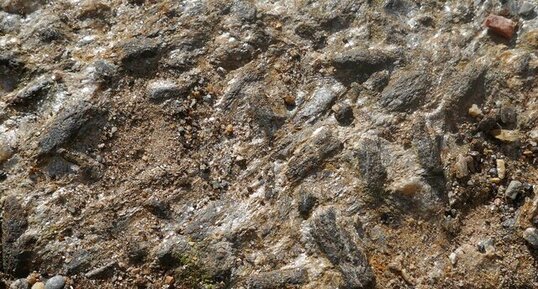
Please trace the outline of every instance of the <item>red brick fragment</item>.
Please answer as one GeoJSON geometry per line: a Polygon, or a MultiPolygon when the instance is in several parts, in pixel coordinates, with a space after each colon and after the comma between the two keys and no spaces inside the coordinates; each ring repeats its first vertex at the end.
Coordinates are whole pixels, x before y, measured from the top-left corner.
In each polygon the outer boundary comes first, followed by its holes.
{"type": "Polygon", "coordinates": [[[493,32],[498,35],[507,39],[511,39],[512,38],[517,26],[517,23],[507,18],[497,15],[491,14],[484,20],[484,25],[490,29],[493,32]]]}

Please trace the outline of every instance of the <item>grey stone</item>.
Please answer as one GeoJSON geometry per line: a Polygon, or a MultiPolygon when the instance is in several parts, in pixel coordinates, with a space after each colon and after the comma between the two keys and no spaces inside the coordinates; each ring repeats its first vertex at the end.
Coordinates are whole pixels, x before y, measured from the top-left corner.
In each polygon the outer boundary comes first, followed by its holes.
{"type": "Polygon", "coordinates": [[[45,284],[45,289],[60,289],[64,288],[66,282],[65,277],[58,275],[55,276],[47,280],[45,284]]]}
{"type": "Polygon", "coordinates": [[[300,285],[308,281],[308,276],[306,270],[298,268],[300,269],[288,269],[278,270],[260,273],[251,276],[247,282],[247,288],[252,289],[268,289],[289,288],[287,286],[300,285]]]}
{"type": "Polygon", "coordinates": [[[336,98],[337,94],[329,85],[325,85],[315,90],[311,97],[306,102],[297,114],[297,118],[304,120],[310,119],[314,119],[324,112],[327,111],[336,98]]]}
{"type": "Polygon", "coordinates": [[[527,228],[523,233],[523,237],[533,248],[538,249],[538,229],[531,227],[532,228],[527,228]]]}
{"type": "Polygon", "coordinates": [[[286,121],[286,117],[283,107],[279,107],[265,98],[260,97],[257,101],[253,101],[250,106],[249,113],[254,121],[263,131],[267,136],[272,136],[276,130],[280,128],[286,121]]]}
{"type": "Polygon", "coordinates": [[[509,184],[505,192],[505,196],[510,199],[510,200],[515,201],[518,197],[523,191],[524,189],[524,185],[520,182],[516,180],[512,180],[509,184]]]}
{"type": "Polygon", "coordinates": [[[182,92],[179,86],[175,83],[171,81],[163,80],[157,80],[149,83],[147,87],[147,96],[149,100],[155,101],[159,101],[168,99],[181,96],[182,92]]]}
{"type": "Polygon", "coordinates": [[[533,18],[536,16],[535,7],[536,6],[528,2],[523,2],[523,3],[520,7],[518,13],[521,16],[528,19],[533,18]]]}
{"type": "Polygon", "coordinates": [[[216,67],[221,67],[228,71],[231,71],[239,68],[243,66],[249,62],[257,55],[257,51],[253,45],[249,43],[239,43],[237,44],[229,44],[229,46],[222,46],[215,50],[214,57],[211,59],[210,63],[216,67]]]}
{"type": "Polygon", "coordinates": [[[312,223],[312,235],[318,247],[325,255],[330,262],[339,269],[342,274],[344,283],[342,288],[374,288],[376,283],[374,274],[365,255],[360,247],[355,244],[349,233],[338,227],[336,220],[336,213],[334,208],[330,208],[314,216],[312,223]]]}
{"type": "Polygon", "coordinates": [[[411,1],[403,0],[385,0],[383,3],[383,8],[387,11],[393,13],[401,14],[405,15],[414,10],[417,8],[416,4],[411,1]]]}
{"type": "Polygon", "coordinates": [[[382,106],[391,111],[403,112],[404,111],[409,112],[413,111],[423,104],[430,84],[430,77],[426,71],[412,71],[408,72],[403,72],[394,76],[388,86],[383,90],[380,102],[382,106]]]}
{"type": "Polygon", "coordinates": [[[477,245],[477,248],[479,252],[484,253],[488,253],[493,252],[495,248],[494,247],[495,243],[494,239],[490,238],[486,238],[488,239],[481,240],[477,245]]]}
{"type": "Polygon", "coordinates": [[[429,134],[424,121],[422,120],[414,125],[413,144],[421,165],[426,169],[428,173],[433,174],[443,173],[443,167],[441,161],[441,155],[442,137],[437,135],[433,136],[429,134]]]}

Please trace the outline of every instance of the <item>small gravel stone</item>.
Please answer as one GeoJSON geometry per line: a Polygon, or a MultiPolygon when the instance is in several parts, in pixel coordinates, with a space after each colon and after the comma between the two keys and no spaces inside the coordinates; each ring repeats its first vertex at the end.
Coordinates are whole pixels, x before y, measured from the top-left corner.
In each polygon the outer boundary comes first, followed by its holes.
{"type": "Polygon", "coordinates": [[[534,228],[527,228],[523,233],[523,237],[533,248],[538,249],[538,229],[534,228]]]}
{"type": "Polygon", "coordinates": [[[468,112],[471,117],[477,117],[482,115],[482,112],[480,108],[475,104],[473,104],[469,109],[469,111],[468,112]]]}
{"type": "Polygon", "coordinates": [[[507,18],[500,16],[491,14],[485,19],[484,25],[489,28],[489,30],[493,32],[498,35],[507,39],[511,39],[515,31],[517,24],[511,20],[507,18]]]}
{"type": "Polygon", "coordinates": [[[514,180],[510,182],[506,190],[505,195],[505,196],[513,201],[515,200],[524,188],[522,183],[516,180],[514,180]]]}
{"type": "Polygon", "coordinates": [[[501,159],[497,159],[496,162],[498,178],[502,180],[503,179],[505,178],[506,174],[506,168],[505,161],[501,159]]]}
{"type": "Polygon", "coordinates": [[[47,280],[47,281],[45,285],[45,289],[60,289],[64,288],[65,284],[65,279],[63,276],[57,275],[47,280]]]}

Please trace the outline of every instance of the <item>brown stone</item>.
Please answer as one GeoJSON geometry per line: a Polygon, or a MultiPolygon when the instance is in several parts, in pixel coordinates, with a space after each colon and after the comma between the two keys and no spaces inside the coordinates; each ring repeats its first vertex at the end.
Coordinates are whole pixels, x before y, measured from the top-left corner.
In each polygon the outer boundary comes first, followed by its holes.
{"type": "Polygon", "coordinates": [[[508,39],[512,38],[517,26],[517,23],[505,17],[491,14],[484,20],[484,25],[489,28],[489,30],[498,35],[504,38],[508,39]]]}

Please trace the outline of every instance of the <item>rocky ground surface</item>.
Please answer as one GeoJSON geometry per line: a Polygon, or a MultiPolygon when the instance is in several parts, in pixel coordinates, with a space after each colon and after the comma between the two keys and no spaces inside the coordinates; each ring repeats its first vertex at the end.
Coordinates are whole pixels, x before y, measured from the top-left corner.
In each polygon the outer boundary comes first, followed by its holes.
{"type": "Polygon", "coordinates": [[[538,3],[534,0],[319,0],[201,1],[111,0],[0,0],[0,96],[1,288],[421,288],[538,288],[538,3]]]}

